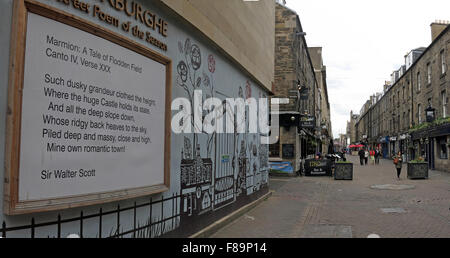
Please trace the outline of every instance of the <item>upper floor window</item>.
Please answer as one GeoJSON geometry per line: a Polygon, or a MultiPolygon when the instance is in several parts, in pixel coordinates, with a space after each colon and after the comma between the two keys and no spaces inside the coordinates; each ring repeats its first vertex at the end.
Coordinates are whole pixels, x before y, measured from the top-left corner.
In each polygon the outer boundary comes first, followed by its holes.
{"type": "Polygon", "coordinates": [[[447,117],[447,99],[446,92],[445,90],[441,92],[442,106],[442,117],[447,117]]]}
{"type": "Polygon", "coordinates": [[[446,72],[446,66],[445,53],[443,49],[440,53],[441,67],[441,74],[445,74],[446,72]]]}
{"type": "Polygon", "coordinates": [[[422,122],[422,116],[421,113],[422,115],[421,105],[422,104],[418,104],[418,123],[421,124],[422,122]]]}
{"type": "Polygon", "coordinates": [[[430,84],[431,84],[431,65],[429,62],[427,65],[427,83],[430,84]]]}
{"type": "Polygon", "coordinates": [[[403,112],[403,124],[402,128],[405,129],[407,127],[406,118],[406,112],[403,112]]]}
{"type": "Polygon", "coordinates": [[[421,81],[420,72],[418,72],[417,75],[417,90],[420,91],[421,89],[421,81]]]}

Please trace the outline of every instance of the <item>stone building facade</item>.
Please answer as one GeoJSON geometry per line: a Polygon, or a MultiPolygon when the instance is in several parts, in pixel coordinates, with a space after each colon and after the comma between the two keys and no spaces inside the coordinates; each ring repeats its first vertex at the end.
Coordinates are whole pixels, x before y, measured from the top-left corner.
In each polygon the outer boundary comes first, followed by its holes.
{"type": "Polygon", "coordinates": [[[450,61],[450,25],[434,23],[430,26],[432,30],[432,42],[401,76],[394,83],[385,85],[383,93],[378,97],[373,97],[366,103],[362,109],[361,115],[355,126],[360,141],[365,142],[370,147],[382,147],[384,157],[390,157],[400,150],[408,161],[422,157],[429,163],[429,168],[449,171],[450,160],[449,162],[450,129],[448,96],[450,87],[450,78],[448,72],[448,65],[450,61]],[[434,113],[433,123],[426,116],[434,113]],[[363,135],[367,135],[367,139],[363,139],[363,135]]]}
{"type": "Polygon", "coordinates": [[[327,85],[327,78],[326,67],[323,63],[322,51],[322,47],[311,47],[308,48],[314,68],[316,79],[318,84],[317,99],[317,106],[320,110],[316,110],[317,118],[320,127],[319,136],[321,140],[321,146],[319,151],[324,154],[332,153],[333,139],[331,123],[331,116],[327,85]]]}
{"type": "MultiPolygon", "coordinates": [[[[357,137],[357,133],[356,122],[359,116],[359,115],[353,113],[353,111],[351,111],[350,114],[350,119],[351,120],[347,121],[346,132],[348,140],[350,145],[355,145],[359,141],[357,137]]],[[[353,148],[352,153],[356,150],[354,149],[353,148]]]]}
{"type": "Polygon", "coordinates": [[[280,135],[279,142],[270,146],[270,161],[284,161],[291,162],[295,172],[300,170],[300,159],[312,155],[319,150],[320,140],[317,130],[320,122],[316,119],[320,111],[320,107],[317,98],[319,91],[316,75],[300,21],[299,17],[296,12],[281,4],[276,3],[275,34],[275,77],[273,89],[273,98],[285,99],[288,100],[285,104],[280,105],[280,135]],[[305,117],[310,117],[315,119],[309,128],[302,128],[299,126],[300,122],[305,117]]]}

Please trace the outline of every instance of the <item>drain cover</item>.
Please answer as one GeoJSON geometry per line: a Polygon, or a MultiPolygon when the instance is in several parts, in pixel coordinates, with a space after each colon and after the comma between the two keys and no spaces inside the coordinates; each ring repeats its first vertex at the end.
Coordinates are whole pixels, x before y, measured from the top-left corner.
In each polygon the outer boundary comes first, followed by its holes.
{"type": "Polygon", "coordinates": [[[384,213],[406,213],[406,211],[402,208],[381,208],[381,211],[384,213]]]}
{"type": "Polygon", "coordinates": [[[374,185],[370,187],[371,189],[384,190],[406,190],[413,189],[416,187],[413,185],[400,185],[387,184],[383,185],[374,185]]]}

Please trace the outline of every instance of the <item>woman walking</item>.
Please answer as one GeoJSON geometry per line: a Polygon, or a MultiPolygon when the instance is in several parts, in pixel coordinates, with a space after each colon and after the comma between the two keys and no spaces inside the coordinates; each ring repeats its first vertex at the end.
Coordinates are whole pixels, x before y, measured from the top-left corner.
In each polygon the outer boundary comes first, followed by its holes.
{"type": "Polygon", "coordinates": [[[369,151],[365,149],[364,155],[365,165],[368,165],[369,153],[369,151]]]}
{"type": "Polygon", "coordinates": [[[370,160],[372,165],[375,165],[375,152],[372,148],[370,151],[370,160]]]}
{"type": "Polygon", "coordinates": [[[393,161],[397,171],[397,175],[399,181],[400,179],[401,170],[402,168],[403,160],[401,151],[400,151],[393,157],[393,161]]]}

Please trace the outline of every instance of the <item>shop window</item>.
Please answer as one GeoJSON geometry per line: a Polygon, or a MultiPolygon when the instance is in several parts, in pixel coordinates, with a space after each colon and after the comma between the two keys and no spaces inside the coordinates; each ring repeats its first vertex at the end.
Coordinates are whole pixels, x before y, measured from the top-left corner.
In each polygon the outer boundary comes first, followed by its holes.
{"type": "Polygon", "coordinates": [[[280,142],[278,139],[277,143],[269,145],[269,155],[270,157],[279,158],[280,156],[280,142]]]}
{"type": "Polygon", "coordinates": [[[446,137],[440,137],[442,138],[437,138],[438,145],[439,151],[438,149],[440,159],[448,159],[448,152],[447,145],[447,141],[446,137]]]}
{"type": "Polygon", "coordinates": [[[283,159],[291,159],[295,158],[295,145],[293,144],[284,144],[282,145],[283,159]]]}

